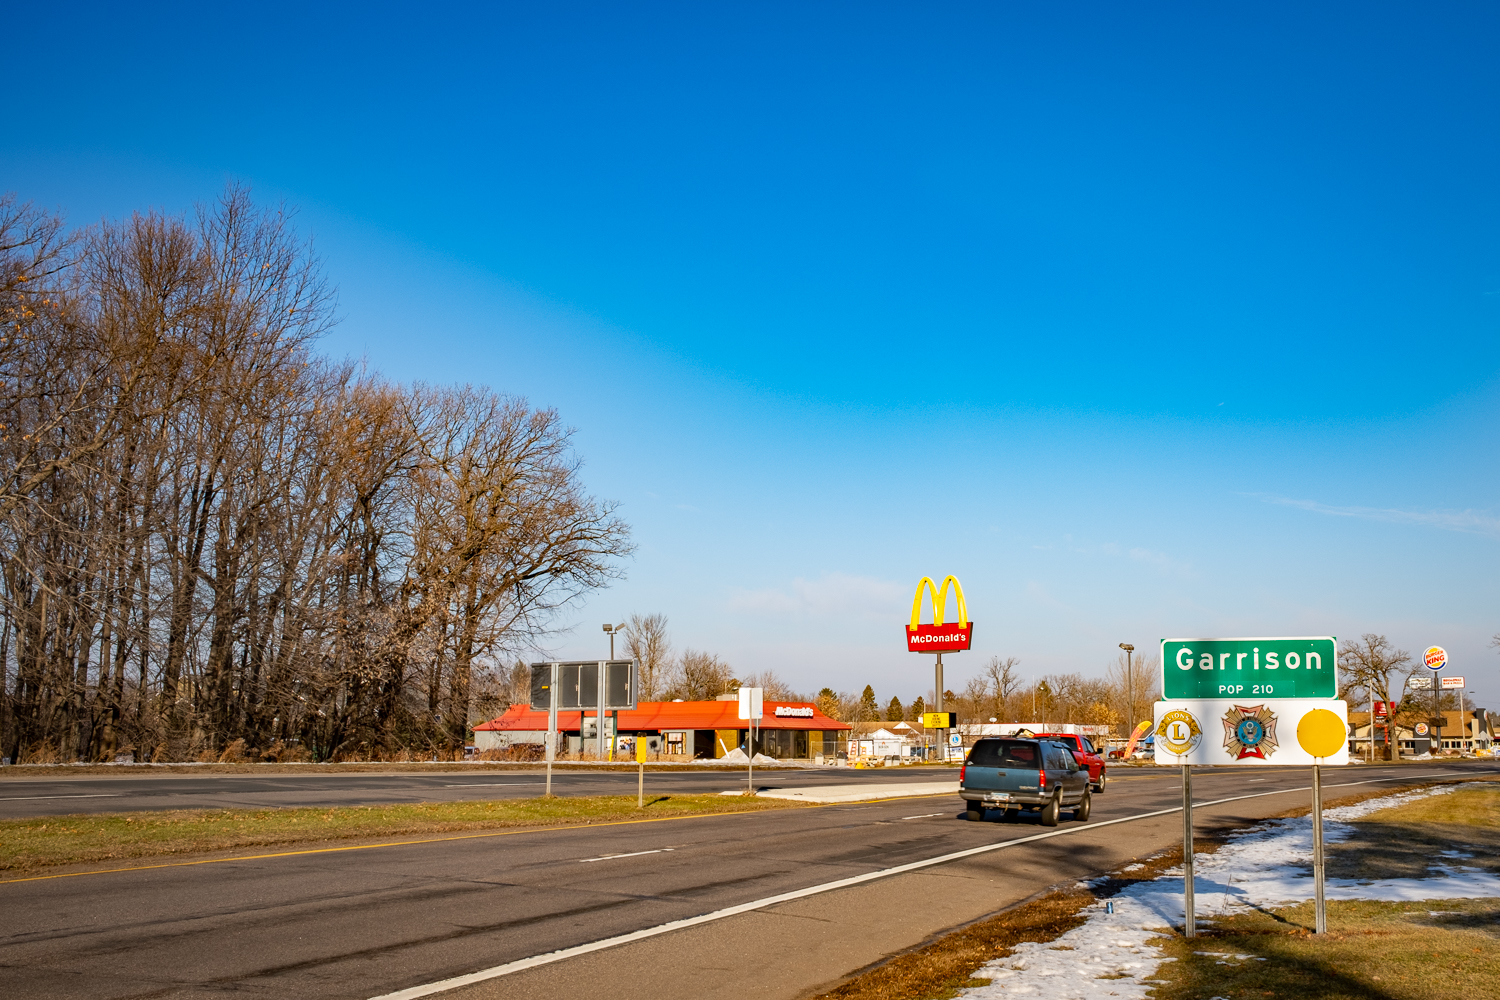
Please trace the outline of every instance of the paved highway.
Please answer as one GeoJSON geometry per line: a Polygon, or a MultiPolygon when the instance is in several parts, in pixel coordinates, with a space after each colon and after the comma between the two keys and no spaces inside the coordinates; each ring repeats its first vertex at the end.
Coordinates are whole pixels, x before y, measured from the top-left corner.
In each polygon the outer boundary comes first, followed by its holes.
{"type": "MultiPolygon", "coordinates": [[[[263,808],[297,806],[335,806],[529,797],[543,794],[544,774],[539,770],[488,770],[468,775],[460,771],[355,772],[183,775],[130,775],[0,779],[0,819],[63,814],[199,808],[263,808]]],[[[881,782],[957,780],[957,768],[923,768],[862,770],[846,768],[756,770],[756,787],[796,787],[864,781],[881,782]]],[[[647,771],[647,789],[657,794],[713,793],[746,785],[746,771],[714,767],[696,771],[647,771]]],[[[600,770],[553,770],[553,793],[560,795],[636,794],[636,770],[600,770]]]]}
{"type": "MultiPolygon", "coordinates": [[[[1028,822],[964,822],[956,795],[741,815],[502,834],[417,844],[270,856],[0,884],[0,984],[9,996],[101,998],[264,996],[371,998],[436,982],[742,904],[746,912],[445,991],[454,1000],[548,997],[595,991],[672,1000],[799,998],[895,951],[1034,895],[1176,844],[1180,837],[1180,791],[1174,771],[1131,772],[1096,799],[1093,820],[1048,830],[1028,822]],[[902,866],[915,869],[762,907],[766,898],[902,866]],[[930,865],[946,855],[978,848],[982,852],[930,865]],[[989,850],[1038,833],[1049,837],[989,850]]],[[[1236,826],[1308,803],[1306,769],[1200,771],[1193,780],[1196,801],[1234,800],[1195,808],[1199,832],[1236,826]]],[[[1500,772],[1492,763],[1349,767],[1327,775],[1328,795],[1500,772]]]]}

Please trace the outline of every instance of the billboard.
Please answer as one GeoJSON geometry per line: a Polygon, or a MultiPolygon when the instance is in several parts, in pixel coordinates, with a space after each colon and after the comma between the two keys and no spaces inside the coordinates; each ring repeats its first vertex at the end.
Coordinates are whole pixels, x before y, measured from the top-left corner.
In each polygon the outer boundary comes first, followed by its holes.
{"type": "Polygon", "coordinates": [[[546,712],[551,707],[549,685],[553,666],[557,667],[557,709],[562,710],[597,710],[600,706],[600,676],[604,678],[604,710],[635,710],[638,698],[637,665],[636,660],[608,660],[604,661],[577,661],[531,664],[531,689],[530,708],[546,712]]]}

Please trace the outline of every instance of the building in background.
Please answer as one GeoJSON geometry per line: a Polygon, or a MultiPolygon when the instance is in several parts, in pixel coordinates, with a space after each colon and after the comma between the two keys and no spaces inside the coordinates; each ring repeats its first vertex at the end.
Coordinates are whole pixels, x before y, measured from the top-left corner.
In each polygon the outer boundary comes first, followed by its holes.
{"type": "MultiPolygon", "coordinates": [[[[738,700],[641,702],[636,709],[609,713],[622,743],[645,737],[652,746],[652,752],[670,760],[719,759],[736,748],[747,749],[747,722],[738,718],[738,700]]],[[[846,739],[849,725],[822,714],[811,702],[772,702],[764,702],[764,718],[757,723],[754,751],[781,760],[814,760],[819,757],[833,758],[846,739]]],[[[513,748],[524,744],[546,745],[548,713],[517,704],[495,719],[474,727],[474,744],[478,751],[513,748]]],[[[594,713],[558,712],[559,752],[596,754],[594,713]]],[[[606,739],[613,727],[606,723],[606,739]]]]}

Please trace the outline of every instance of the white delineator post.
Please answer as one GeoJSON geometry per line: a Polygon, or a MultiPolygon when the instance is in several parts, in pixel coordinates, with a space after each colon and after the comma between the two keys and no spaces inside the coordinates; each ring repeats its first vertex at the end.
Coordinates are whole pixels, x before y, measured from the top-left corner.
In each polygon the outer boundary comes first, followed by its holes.
{"type": "Polygon", "coordinates": [[[1181,768],[1183,805],[1183,822],[1184,914],[1184,934],[1186,938],[1195,938],[1195,901],[1192,796],[1191,787],[1191,770],[1189,765],[1183,764],[1181,768]]]}

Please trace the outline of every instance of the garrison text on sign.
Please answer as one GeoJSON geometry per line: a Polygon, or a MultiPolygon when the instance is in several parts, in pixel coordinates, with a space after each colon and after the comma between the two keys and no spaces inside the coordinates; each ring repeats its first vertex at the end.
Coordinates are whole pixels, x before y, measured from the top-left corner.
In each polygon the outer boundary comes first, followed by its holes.
{"type": "Polygon", "coordinates": [[[1337,692],[1336,638],[1332,637],[1274,637],[1234,639],[1170,639],[1162,641],[1163,697],[1169,699],[1204,698],[1334,698],[1337,692]]]}

